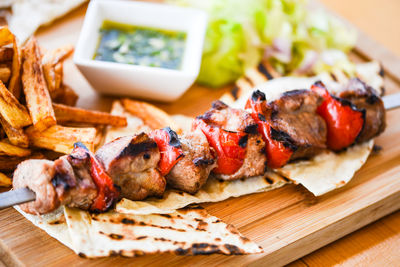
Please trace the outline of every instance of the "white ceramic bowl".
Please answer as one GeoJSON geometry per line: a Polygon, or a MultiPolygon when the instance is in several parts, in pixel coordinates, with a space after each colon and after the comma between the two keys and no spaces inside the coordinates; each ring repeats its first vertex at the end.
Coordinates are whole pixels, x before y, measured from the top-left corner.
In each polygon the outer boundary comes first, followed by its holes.
{"type": "Polygon", "coordinates": [[[202,11],[188,8],[184,8],[163,4],[156,4],[131,1],[109,0],[96,0],[90,2],[75,51],[73,61],[96,91],[106,94],[121,95],[164,101],[173,101],[180,97],[193,83],[198,75],[200,67],[203,44],[207,23],[207,15],[202,11]],[[94,60],[93,58],[99,42],[100,30],[104,20],[108,20],[126,24],[187,32],[186,41],[181,70],[176,70],[154,67],[150,67],[94,60]]]}

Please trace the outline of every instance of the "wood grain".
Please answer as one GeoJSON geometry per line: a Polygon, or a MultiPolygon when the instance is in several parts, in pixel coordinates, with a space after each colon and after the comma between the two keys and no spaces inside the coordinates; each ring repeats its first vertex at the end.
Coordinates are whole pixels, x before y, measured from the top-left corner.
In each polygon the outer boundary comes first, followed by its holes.
{"type": "MultiPolygon", "coordinates": [[[[216,265],[223,264],[237,266],[248,264],[255,265],[279,265],[288,263],[352,232],[400,208],[400,152],[398,148],[400,144],[399,136],[400,132],[400,109],[388,112],[388,130],[375,142],[383,148],[380,154],[371,156],[364,167],[359,171],[351,182],[345,187],[318,198],[313,197],[301,186],[290,185],[270,192],[256,194],[205,205],[211,214],[220,217],[226,222],[235,224],[243,234],[259,243],[265,250],[265,254],[246,256],[224,256],[218,255],[208,256],[182,257],[171,255],[146,256],[133,259],[114,257],[95,260],[88,260],[80,258],[67,248],[31,224],[13,209],[0,211],[0,258],[6,266],[69,266],[144,265],[216,265]]],[[[42,29],[38,35],[39,43],[49,49],[53,49],[63,44],[76,42],[85,9],[80,9],[60,20],[53,26],[42,29]]],[[[224,93],[229,87],[219,90],[213,90],[198,86],[194,86],[177,102],[173,104],[154,103],[170,113],[182,113],[188,115],[195,115],[207,109],[212,101],[224,93]]],[[[97,95],[71,62],[66,65],[66,82],[79,92],[80,98],[78,105],[84,107],[103,110],[109,110],[112,99],[97,95]]],[[[334,252],[328,250],[326,258],[311,255],[296,264],[324,265],[327,258],[337,259],[334,252]]],[[[386,88],[389,93],[400,91],[399,80],[389,75],[386,79],[386,88]]],[[[393,225],[391,230],[375,230],[396,239],[399,228],[393,225]]],[[[359,51],[352,55],[361,62],[365,56],[359,51]]],[[[398,245],[398,241],[386,244],[398,245]]],[[[353,253],[362,247],[356,246],[353,253]]],[[[392,250],[396,256],[396,246],[392,250]]],[[[396,219],[394,225],[400,225],[396,219]]],[[[372,258],[375,254],[367,256],[372,258]]]]}

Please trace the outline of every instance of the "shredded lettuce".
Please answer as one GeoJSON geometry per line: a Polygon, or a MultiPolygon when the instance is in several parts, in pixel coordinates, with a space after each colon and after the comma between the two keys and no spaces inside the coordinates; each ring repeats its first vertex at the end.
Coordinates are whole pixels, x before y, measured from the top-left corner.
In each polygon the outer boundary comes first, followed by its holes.
{"type": "Polygon", "coordinates": [[[320,10],[310,10],[307,4],[307,0],[175,0],[168,0],[169,3],[197,8],[204,10],[209,14],[209,21],[206,36],[201,67],[198,82],[211,87],[219,87],[232,82],[239,78],[247,68],[255,66],[262,59],[268,60],[277,71],[284,75],[298,75],[313,74],[337,68],[345,71],[351,74],[354,70],[354,66],[350,61],[346,53],[356,44],[356,32],[337,18],[331,16],[320,10]]]}

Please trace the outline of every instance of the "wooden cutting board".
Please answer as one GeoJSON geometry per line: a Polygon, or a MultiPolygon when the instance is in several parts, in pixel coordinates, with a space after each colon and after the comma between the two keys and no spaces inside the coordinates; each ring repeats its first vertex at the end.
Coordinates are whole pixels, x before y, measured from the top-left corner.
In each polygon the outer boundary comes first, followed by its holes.
{"type": "MultiPolygon", "coordinates": [[[[282,265],[301,257],[370,223],[400,208],[400,137],[400,110],[394,110],[387,113],[388,127],[384,134],[376,139],[376,144],[383,148],[380,152],[372,154],[367,162],[348,185],[321,197],[316,198],[300,186],[288,185],[276,190],[227,200],[219,203],[205,204],[204,207],[212,214],[238,227],[243,234],[256,242],[264,248],[264,254],[245,256],[188,256],[158,255],[133,258],[112,257],[93,260],[83,259],[76,255],[69,249],[32,224],[12,208],[0,211],[0,260],[8,266],[90,266],[121,265],[215,265],[226,264],[231,266],[252,265],[282,265]]],[[[385,69],[385,86],[387,94],[400,92],[400,61],[385,49],[361,34],[359,43],[352,54],[353,59],[360,62],[376,59],[382,62],[385,69]]],[[[42,47],[53,49],[68,43],[74,44],[77,40],[85,11],[82,7],[50,26],[40,30],[37,36],[42,47]]],[[[213,90],[194,85],[181,99],[172,104],[155,104],[172,114],[196,115],[208,109],[212,101],[219,98],[229,87],[219,90],[213,90]]],[[[72,63],[68,62],[65,67],[65,81],[80,94],[79,106],[95,109],[109,110],[112,98],[97,95],[72,63]]]]}

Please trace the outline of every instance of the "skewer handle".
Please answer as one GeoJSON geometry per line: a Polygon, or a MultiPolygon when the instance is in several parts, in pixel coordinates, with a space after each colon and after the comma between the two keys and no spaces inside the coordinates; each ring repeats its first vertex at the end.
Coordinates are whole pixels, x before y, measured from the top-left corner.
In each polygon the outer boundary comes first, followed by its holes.
{"type": "Polygon", "coordinates": [[[400,107],[400,93],[394,93],[396,94],[392,94],[382,97],[383,103],[384,101],[384,106],[386,110],[391,110],[400,107]]]}
{"type": "Polygon", "coordinates": [[[36,199],[36,195],[33,191],[28,188],[21,188],[13,190],[12,190],[0,194],[0,210],[3,209],[19,204],[20,204],[32,201],[36,199]]]}

